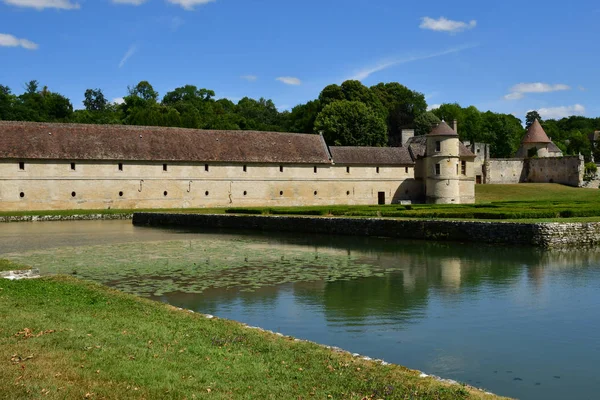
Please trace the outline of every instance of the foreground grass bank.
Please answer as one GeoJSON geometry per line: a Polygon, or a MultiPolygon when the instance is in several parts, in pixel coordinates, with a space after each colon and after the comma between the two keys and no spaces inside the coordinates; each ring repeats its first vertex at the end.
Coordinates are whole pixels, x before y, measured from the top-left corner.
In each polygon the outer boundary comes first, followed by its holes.
{"type": "Polygon", "coordinates": [[[419,373],[399,366],[383,365],[353,357],[346,353],[337,353],[317,345],[247,328],[236,322],[205,317],[69,277],[57,277],[22,281],[0,281],[0,396],[4,399],[38,398],[60,399],[83,398],[201,398],[350,399],[375,398],[398,399],[486,399],[499,398],[465,386],[444,384],[431,378],[420,378],[419,373]]]}

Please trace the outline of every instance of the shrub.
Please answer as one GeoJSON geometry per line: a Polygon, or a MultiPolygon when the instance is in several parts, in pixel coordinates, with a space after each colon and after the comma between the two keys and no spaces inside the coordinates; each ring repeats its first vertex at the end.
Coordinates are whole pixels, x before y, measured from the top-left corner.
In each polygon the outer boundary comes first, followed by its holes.
{"type": "Polygon", "coordinates": [[[225,213],[230,214],[261,214],[264,212],[260,209],[240,208],[229,208],[225,210],[225,213]]]}

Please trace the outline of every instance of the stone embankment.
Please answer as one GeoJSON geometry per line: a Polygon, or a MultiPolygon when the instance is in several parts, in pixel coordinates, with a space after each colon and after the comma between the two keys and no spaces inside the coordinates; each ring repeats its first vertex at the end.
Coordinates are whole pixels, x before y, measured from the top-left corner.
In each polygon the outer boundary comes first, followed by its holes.
{"type": "Polygon", "coordinates": [[[387,237],[410,239],[526,245],[545,247],[565,246],[574,247],[582,247],[600,244],[600,223],[525,223],[425,220],[406,220],[375,218],[365,218],[269,216],[228,215],[152,213],[133,213],[133,225],[166,226],[174,226],[194,228],[219,228],[306,233],[387,237]]]}
{"type": "Polygon", "coordinates": [[[30,222],[59,221],[89,220],[121,220],[130,219],[133,217],[133,213],[115,214],[103,214],[99,213],[97,214],[87,214],[65,215],[34,215],[12,216],[0,216],[0,223],[5,222],[30,222]]]}

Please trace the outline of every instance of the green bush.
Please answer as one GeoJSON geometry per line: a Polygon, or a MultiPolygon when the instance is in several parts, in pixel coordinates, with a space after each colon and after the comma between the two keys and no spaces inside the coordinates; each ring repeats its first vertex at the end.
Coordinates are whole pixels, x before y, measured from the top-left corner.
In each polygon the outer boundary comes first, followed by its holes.
{"type": "Polygon", "coordinates": [[[229,208],[225,210],[225,213],[230,214],[262,214],[264,210],[259,209],[243,208],[229,208]]]}

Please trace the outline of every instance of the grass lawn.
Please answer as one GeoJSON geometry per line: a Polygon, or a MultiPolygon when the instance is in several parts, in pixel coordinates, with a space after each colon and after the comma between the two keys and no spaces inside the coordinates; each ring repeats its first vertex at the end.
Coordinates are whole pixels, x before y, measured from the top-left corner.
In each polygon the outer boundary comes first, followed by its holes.
{"type": "Polygon", "coordinates": [[[420,378],[417,372],[395,365],[384,365],[356,358],[346,353],[336,353],[317,345],[247,328],[233,321],[212,319],[73,278],[58,277],[18,281],[0,280],[0,399],[42,398],[54,399],[97,398],[126,399],[183,399],[204,398],[227,399],[417,399],[494,399],[498,398],[463,385],[449,385],[430,378],[420,378]]]}
{"type": "Polygon", "coordinates": [[[544,202],[548,201],[561,202],[583,202],[596,203],[600,202],[600,189],[577,188],[556,184],[532,183],[521,183],[523,184],[489,185],[475,185],[477,203],[501,202],[544,202]]]}

